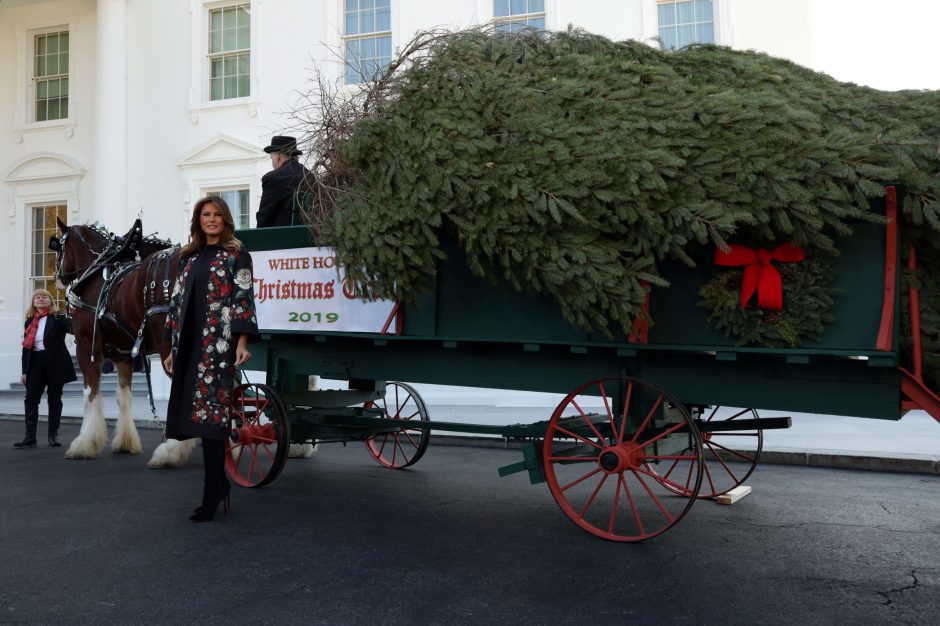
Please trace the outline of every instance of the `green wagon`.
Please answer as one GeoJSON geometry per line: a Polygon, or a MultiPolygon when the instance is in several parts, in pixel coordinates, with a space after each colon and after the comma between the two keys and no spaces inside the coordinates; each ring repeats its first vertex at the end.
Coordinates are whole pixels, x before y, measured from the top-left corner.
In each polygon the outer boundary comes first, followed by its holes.
{"type": "MultiPolygon", "coordinates": [[[[837,261],[839,295],[833,312],[836,319],[813,347],[800,349],[740,347],[709,325],[706,311],[696,305],[698,290],[712,268],[706,261],[693,270],[685,266],[660,267],[671,287],[653,289],[648,306],[655,325],[647,332],[610,337],[578,330],[564,320],[552,299],[499,288],[471,274],[455,246],[439,267],[417,305],[397,305],[381,333],[334,332],[326,325],[307,331],[263,329],[248,369],[266,370],[266,384],[243,385],[235,391],[236,416],[228,460],[230,475],[243,486],[260,486],[272,482],[284,466],[290,443],[363,441],[375,460],[391,469],[412,466],[426,452],[431,430],[493,435],[524,442],[521,461],[500,469],[500,475],[526,471],[532,483],[546,482],[562,511],[578,526],[608,540],[635,541],[657,536],[681,520],[696,499],[724,494],[750,476],[760,456],[763,429],[788,427],[789,417],[759,417],[757,411],[820,413],[897,420],[910,408],[923,408],[940,420],[940,400],[922,384],[915,318],[915,371],[900,369],[900,257],[896,217],[900,200],[891,186],[877,208],[889,218],[887,225],[858,224],[837,261]],[[567,394],[554,411],[535,424],[492,426],[432,421],[417,390],[402,381],[567,394]],[[346,390],[312,389],[311,376],[348,381],[346,390]]],[[[305,226],[240,231],[237,235],[253,253],[315,246],[305,226]]],[[[918,316],[915,291],[911,315],[918,316]]]]}

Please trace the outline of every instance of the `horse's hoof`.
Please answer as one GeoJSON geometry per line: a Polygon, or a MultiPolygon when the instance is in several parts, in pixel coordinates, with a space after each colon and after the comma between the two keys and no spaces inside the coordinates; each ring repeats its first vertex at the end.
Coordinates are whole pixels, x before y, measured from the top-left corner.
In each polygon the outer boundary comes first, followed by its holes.
{"type": "Polygon", "coordinates": [[[134,455],[139,454],[143,451],[142,446],[139,442],[126,442],[122,443],[116,442],[112,442],[112,451],[113,453],[134,455]]]}
{"type": "Polygon", "coordinates": [[[93,459],[97,457],[100,451],[103,446],[97,445],[93,442],[80,438],[73,440],[65,454],[65,458],[70,459],[93,459]]]}
{"type": "Polygon", "coordinates": [[[313,444],[305,443],[303,444],[291,443],[289,447],[288,456],[290,458],[309,458],[318,451],[318,444],[313,444]]]}

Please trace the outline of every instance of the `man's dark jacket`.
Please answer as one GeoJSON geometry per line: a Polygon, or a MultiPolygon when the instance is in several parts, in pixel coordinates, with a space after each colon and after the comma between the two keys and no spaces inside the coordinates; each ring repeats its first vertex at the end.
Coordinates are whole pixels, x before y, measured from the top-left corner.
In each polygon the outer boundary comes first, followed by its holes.
{"type": "Polygon", "coordinates": [[[262,196],[256,218],[257,227],[287,226],[291,224],[291,214],[294,195],[309,171],[295,159],[291,159],[279,168],[266,174],[262,178],[262,196]]]}

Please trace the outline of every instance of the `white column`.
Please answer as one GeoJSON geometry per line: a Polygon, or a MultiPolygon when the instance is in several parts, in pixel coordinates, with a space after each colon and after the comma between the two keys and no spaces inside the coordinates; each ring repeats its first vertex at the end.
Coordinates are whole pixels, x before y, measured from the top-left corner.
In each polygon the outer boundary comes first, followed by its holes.
{"type": "Polygon", "coordinates": [[[113,232],[122,234],[130,225],[129,212],[126,207],[127,167],[127,91],[126,0],[97,0],[95,119],[95,148],[94,165],[91,171],[92,201],[89,217],[100,222],[113,232]]]}

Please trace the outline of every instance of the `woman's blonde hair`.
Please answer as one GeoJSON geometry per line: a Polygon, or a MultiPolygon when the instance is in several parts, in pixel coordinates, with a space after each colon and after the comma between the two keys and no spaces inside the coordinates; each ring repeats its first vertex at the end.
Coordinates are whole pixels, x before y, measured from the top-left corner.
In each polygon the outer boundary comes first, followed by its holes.
{"type": "Polygon", "coordinates": [[[32,319],[37,311],[33,303],[35,296],[40,294],[48,296],[51,301],[48,311],[53,314],[57,312],[57,307],[55,298],[52,293],[45,289],[40,288],[35,290],[30,297],[30,303],[26,311],[26,319],[32,319]]]}
{"type": "Polygon", "coordinates": [[[197,201],[194,206],[191,218],[190,235],[190,240],[181,250],[181,258],[191,254],[206,244],[206,238],[200,223],[200,215],[203,208],[206,204],[213,204],[222,214],[224,226],[219,243],[226,249],[233,252],[239,250],[242,245],[240,241],[234,236],[235,226],[231,211],[228,205],[220,196],[207,196],[197,201]]]}

